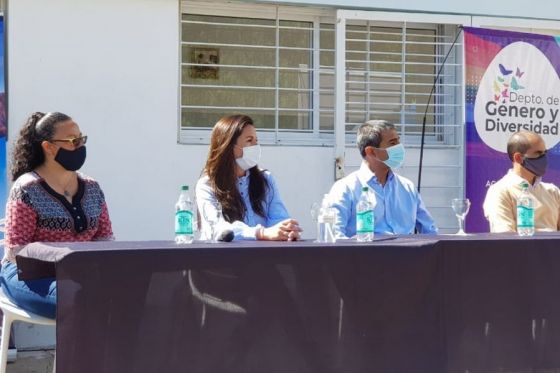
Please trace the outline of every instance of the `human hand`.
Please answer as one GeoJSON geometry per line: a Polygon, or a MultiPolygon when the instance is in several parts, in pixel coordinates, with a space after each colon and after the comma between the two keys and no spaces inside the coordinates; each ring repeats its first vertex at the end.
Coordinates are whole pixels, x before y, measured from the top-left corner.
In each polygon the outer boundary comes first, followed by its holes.
{"type": "Polygon", "coordinates": [[[299,223],[294,219],[287,219],[282,221],[271,227],[266,228],[262,228],[258,234],[257,232],[257,239],[264,240],[287,241],[291,241],[296,240],[300,238],[300,233],[303,230],[299,227],[299,223]]]}

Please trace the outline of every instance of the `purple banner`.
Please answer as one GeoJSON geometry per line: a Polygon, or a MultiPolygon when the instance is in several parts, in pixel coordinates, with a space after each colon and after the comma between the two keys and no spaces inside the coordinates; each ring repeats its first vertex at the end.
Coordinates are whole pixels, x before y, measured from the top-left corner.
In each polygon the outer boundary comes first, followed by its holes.
{"type": "Polygon", "coordinates": [[[476,28],[465,28],[466,120],[466,195],[471,201],[471,209],[467,218],[466,227],[468,232],[480,232],[489,231],[489,225],[484,216],[482,206],[488,187],[503,177],[512,166],[512,162],[508,158],[506,146],[510,135],[520,130],[529,130],[539,133],[545,141],[549,156],[549,169],[544,177],[544,181],[560,184],[560,137],[559,133],[560,111],[560,50],[559,39],[551,36],[476,28]]]}

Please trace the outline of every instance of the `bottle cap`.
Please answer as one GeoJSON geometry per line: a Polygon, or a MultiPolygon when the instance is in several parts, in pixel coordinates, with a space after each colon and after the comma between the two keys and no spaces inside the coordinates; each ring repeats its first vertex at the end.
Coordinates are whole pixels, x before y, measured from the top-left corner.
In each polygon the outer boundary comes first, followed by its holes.
{"type": "Polygon", "coordinates": [[[189,188],[188,185],[182,185],[181,188],[182,191],[188,191],[189,188]]]}
{"type": "Polygon", "coordinates": [[[529,188],[529,184],[525,181],[521,183],[521,188],[526,189],[527,189],[529,188]]]}
{"type": "Polygon", "coordinates": [[[366,192],[370,189],[366,186],[364,186],[363,188],[362,186],[362,191],[365,192],[366,192]]]}

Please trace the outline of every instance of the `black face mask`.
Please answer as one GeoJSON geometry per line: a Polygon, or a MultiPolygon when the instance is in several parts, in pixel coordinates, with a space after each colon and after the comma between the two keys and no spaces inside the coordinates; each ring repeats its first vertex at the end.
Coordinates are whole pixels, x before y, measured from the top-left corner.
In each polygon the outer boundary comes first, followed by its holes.
{"type": "Polygon", "coordinates": [[[547,165],[547,154],[545,153],[540,156],[536,158],[528,158],[524,156],[523,159],[522,166],[526,169],[532,173],[537,176],[542,176],[546,173],[547,165]]]}
{"type": "Polygon", "coordinates": [[[55,157],[55,161],[59,163],[62,167],[69,171],[75,171],[81,168],[85,162],[86,156],[86,146],[81,146],[74,150],[68,150],[60,147],[55,157]]]}

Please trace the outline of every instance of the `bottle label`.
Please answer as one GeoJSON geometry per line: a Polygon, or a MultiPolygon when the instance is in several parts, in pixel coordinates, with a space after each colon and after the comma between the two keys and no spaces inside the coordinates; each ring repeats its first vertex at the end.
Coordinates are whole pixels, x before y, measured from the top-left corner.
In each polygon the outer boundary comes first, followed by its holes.
{"type": "Polygon", "coordinates": [[[374,210],[368,210],[366,211],[358,212],[357,215],[356,226],[358,234],[363,233],[374,233],[374,210]]]}
{"type": "Polygon", "coordinates": [[[517,227],[520,228],[534,228],[534,209],[530,207],[524,206],[519,205],[518,207],[517,205],[517,227]]]}
{"type": "Polygon", "coordinates": [[[191,211],[181,210],[176,212],[175,219],[175,234],[180,234],[193,235],[192,222],[193,215],[191,211]]]}

